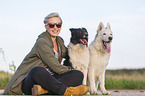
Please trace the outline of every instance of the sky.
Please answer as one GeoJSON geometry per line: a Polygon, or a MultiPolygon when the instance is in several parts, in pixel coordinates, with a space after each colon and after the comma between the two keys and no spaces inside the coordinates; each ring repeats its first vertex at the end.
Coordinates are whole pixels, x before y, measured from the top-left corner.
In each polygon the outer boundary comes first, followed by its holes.
{"type": "Polygon", "coordinates": [[[52,12],[58,12],[63,21],[63,23],[60,35],[64,40],[66,47],[70,41],[70,33],[69,28],[76,28],[85,27],[89,34],[89,45],[93,41],[95,37],[96,31],[100,22],[104,22],[105,27],[109,21],[113,35],[113,39],[111,49],[111,56],[108,64],[107,69],[121,69],[125,68],[128,69],[145,68],[145,37],[144,39],[145,33],[145,0],[0,0],[0,49],[0,65],[0,70],[8,70],[8,65],[12,64],[13,60],[17,68],[21,63],[24,58],[31,50],[36,41],[38,35],[45,31],[43,21],[45,16],[52,12]]]}

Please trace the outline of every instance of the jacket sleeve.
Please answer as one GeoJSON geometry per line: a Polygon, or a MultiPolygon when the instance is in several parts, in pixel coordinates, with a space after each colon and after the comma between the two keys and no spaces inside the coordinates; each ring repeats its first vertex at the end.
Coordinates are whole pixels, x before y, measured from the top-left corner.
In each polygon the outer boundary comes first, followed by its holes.
{"type": "Polygon", "coordinates": [[[69,68],[63,65],[59,64],[58,60],[56,59],[54,55],[53,48],[50,47],[48,42],[46,42],[46,40],[42,38],[38,40],[36,46],[37,52],[38,50],[39,58],[42,60],[43,64],[44,64],[50,68],[55,72],[59,74],[65,73],[65,72],[69,71],[69,68]]]}

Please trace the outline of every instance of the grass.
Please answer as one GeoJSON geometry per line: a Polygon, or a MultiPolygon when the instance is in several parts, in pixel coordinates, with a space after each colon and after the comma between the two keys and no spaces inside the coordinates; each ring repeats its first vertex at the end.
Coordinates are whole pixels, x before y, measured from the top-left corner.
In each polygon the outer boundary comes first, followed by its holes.
{"type": "MultiPolygon", "coordinates": [[[[122,89],[132,89],[145,90],[145,69],[123,69],[119,70],[107,70],[106,73],[105,77],[106,75],[105,83],[106,89],[117,89],[115,90],[122,89]]],[[[8,73],[3,71],[0,71],[0,89],[4,89],[10,80],[13,74],[8,73]]]]}
{"type": "Polygon", "coordinates": [[[118,79],[106,78],[106,89],[145,89],[145,81],[130,80],[124,79],[118,79]]]}
{"type": "Polygon", "coordinates": [[[106,89],[145,89],[145,77],[144,79],[145,73],[145,69],[129,69],[131,70],[127,69],[124,69],[120,70],[107,70],[106,73],[106,78],[105,83],[106,89]]]}
{"type": "Polygon", "coordinates": [[[117,90],[116,90],[113,92],[121,92],[117,90]]]}
{"type": "Polygon", "coordinates": [[[12,74],[2,71],[0,71],[0,89],[4,89],[10,80],[12,76],[12,74]]]}
{"type": "Polygon", "coordinates": [[[2,78],[4,79],[0,79],[0,89],[4,89],[10,80],[10,78],[2,78]]]}

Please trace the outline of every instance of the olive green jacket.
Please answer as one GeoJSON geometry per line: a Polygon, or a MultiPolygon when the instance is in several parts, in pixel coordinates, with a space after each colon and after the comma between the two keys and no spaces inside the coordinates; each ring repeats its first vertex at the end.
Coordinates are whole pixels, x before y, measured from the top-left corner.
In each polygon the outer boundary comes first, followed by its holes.
{"type": "MultiPolygon", "coordinates": [[[[49,33],[46,31],[39,35],[37,40],[34,46],[30,52],[24,59],[22,63],[20,65],[10,81],[6,87],[4,91],[4,94],[7,95],[19,95],[23,94],[22,89],[21,90],[23,80],[25,79],[30,70],[31,69],[36,66],[40,66],[45,68],[49,67],[51,69],[55,72],[59,74],[65,73],[65,72],[69,71],[69,68],[65,66],[60,64],[57,59],[56,57],[55,59],[55,54],[53,50],[53,45],[52,40],[49,33]]],[[[66,55],[66,50],[67,50],[61,37],[57,36],[56,40],[57,40],[58,45],[60,46],[61,54],[61,58],[64,58],[66,55]]]]}

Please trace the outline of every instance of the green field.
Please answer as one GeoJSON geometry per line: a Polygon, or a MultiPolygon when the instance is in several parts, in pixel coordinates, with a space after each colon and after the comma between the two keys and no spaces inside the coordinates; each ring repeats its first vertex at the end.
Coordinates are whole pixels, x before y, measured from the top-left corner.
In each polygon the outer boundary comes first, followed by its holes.
{"type": "Polygon", "coordinates": [[[129,69],[131,70],[127,69],[124,69],[120,70],[107,70],[106,73],[106,81],[105,79],[106,86],[105,84],[106,88],[107,89],[145,89],[145,69],[129,69]]]}
{"type": "MultiPolygon", "coordinates": [[[[122,69],[120,70],[107,70],[106,73],[106,78],[105,83],[106,89],[140,89],[145,90],[145,69],[122,69]]],[[[10,79],[12,76],[13,75],[2,71],[0,71],[0,89],[4,89],[8,83],[10,79]]]]}
{"type": "Polygon", "coordinates": [[[2,71],[0,71],[0,89],[4,89],[10,80],[12,76],[12,74],[2,71]]]}

